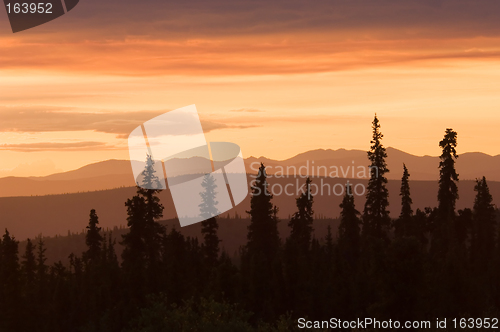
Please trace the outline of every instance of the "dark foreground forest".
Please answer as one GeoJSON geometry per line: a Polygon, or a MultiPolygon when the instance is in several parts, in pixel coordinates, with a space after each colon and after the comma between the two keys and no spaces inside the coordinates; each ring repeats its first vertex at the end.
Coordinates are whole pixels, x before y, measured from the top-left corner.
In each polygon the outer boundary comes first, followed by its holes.
{"type": "MultiPolygon", "coordinates": [[[[365,206],[358,212],[349,185],[341,205],[341,221],[335,238],[331,229],[325,238],[313,237],[314,199],[310,192],[310,179],[306,180],[305,192],[296,199],[297,210],[289,221],[290,237],[279,239],[277,209],[268,190],[263,164],[252,188],[247,242],[243,244],[236,258],[220,249],[217,217],[202,222],[202,240],[183,236],[175,227],[167,231],[159,222],[164,209],[158,198],[158,190],[137,189],[137,194],[126,201],[128,232],[119,240],[124,248],[119,261],[112,236],[103,236],[95,210],[91,210],[85,238],[87,247],[81,257],[68,253],[70,264],[46,264],[45,245],[42,240],[28,241],[24,252],[18,253],[18,243],[7,230],[0,242],[0,331],[298,331],[298,318],[319,322],[335,318],[346,320],[369,317],[400,322],[461,318],[492,318],[500,316],[500,239],[497,224],[497,214],[485,177],[476,181],[476,197],[470,209],[456,211],[458,175],[455,170],[457,133],[448,128],[438,146],[442,148],[438,194],[439,206],[413,211],[409,181],[411,171],[401,164],[402,182],[399,194],[401,198],[401,215],[396,219],[389,218],[386,155],[378,120],[375,116],[368,158],[373,170],[367,189],[365,206]]],[[[211,197],[217,189],[208,175],[204,184],[206,190],[200,210],[210,216],[217,204],[211,197]]],[[[152,171],[144,181],[153,181],[155,176],[152,171]]]]}

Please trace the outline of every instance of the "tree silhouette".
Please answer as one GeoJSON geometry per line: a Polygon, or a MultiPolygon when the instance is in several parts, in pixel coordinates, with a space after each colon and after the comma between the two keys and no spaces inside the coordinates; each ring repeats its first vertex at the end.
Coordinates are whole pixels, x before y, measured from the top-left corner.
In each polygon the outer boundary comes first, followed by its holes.
{"type": "Polygon", "coordinates": [[[277,227],[277,220],[275,214],[275,207],[271,201],[273,196],[267,189],[268,184],[266,178],[265,166],[261,164],[255,183],[252,189],[249,214],[251,219],[248,229],[247,242],[246,248],[249,256],[262,256],[266,262],[276,256],[280,243],[277,227]]]}
{"type": "Polygon", "coordinates": [[[36,299],[37,294],[36,291],[36,267],[35,246],[29,237],[26,243],[25,253],[22,257],[21,267],[22,279],[22,285],[24,289],[25,302],[24,307],[24,311],[30,319],[25,320],[23,326],[27,330],[35,330],[37,326],[39,317],[39,312],[36,299]],[[29,302],[25,300],[29,298],[29,302]]]}
{"type": "Polygon", "coordinates": [[[18,254],[18,243],[13,236],[12,238],[7,229],[6,229],[1,242],[0,253],[1,257],[0,262],[0,318],[0,330],[11,331],[20,331],[21,327],[19,326],[21,313],[20,270],[18,254]]]}
{"type": "Polygon", "coordinates": [[[413,211],[411,205],[413,204],[410,194],[409,177],[410,175],[407,168],[405,164],[403,164],[403,174],[401,182],[400,192],[401,200],[401,210],[399,218],[395,221],[395,236],[398,237],[413,235],[411,234],[413,211]]]}
{"type": "Polygon", "coordinates": [[[277,307],[276,303],[280,301],[278,288],[282,286],[280,268],[278,258],[278,253],[280,246],[280,240],[277,228],[277,209],[271,202],[273,196],[269,193],[265,166],[261,163],[258,174],[252,189],[250,203],[250,225],[248,226],[247,243],[242,253],[242,272],[248,298],[249,307],[261,317],[269,317],[277,307]]]}
{"type": "Polygon", "coordinates": [[[344,319],[349,319],[354,318],[354,314],[359,306],[358,291],[360,284],[358,277],[359,273],[359,260],[361,252],[360,213],[355,207],[354,197],[351,185],[347,182],[346,190],[340,205],[341,210],[336,247],[337,251],[335,266],[336,276],[335,282],[337,285],[336,293],[342,306],[338,308],[340,316],[344,319]]]}
{"type": "Polygon", "coordinates": [[[44,287],[46,276],[48,270],[48,266],[46,264],[47,259],[45,254],[46,250],[44,242],[41,237],[40,237],[37,244],[37,251],[36,268],[37,278],[38,282],[42,288],[44,287]]]}
{"type": "Polygon", "coordinates": [[[33,289],[35,280],[36,272],[36,266],[35,247],[30,239],[28,237],[22,264],[21,262],[23,275],[24,275],[25,287],[33,289]]]}
{"type": "Polygon", "coordinates": [[[478,271],[476,272],[485,272],[493,257],[495,246],[496,212],[493,203],[493,199],[490,193],[485,176],[481,179],[476,181],[475,189],[476,193],[473,210],[473,220],[470,249],[472,262],[478,271]]]}
{"type": "Polygon", "coordinates": [[[466,256],[462,228],[462,224],[467,223],[467,211],[458,218],[455,211],[456,201],[459,197],[457,188],[458,175],[455,169],[455,161],[458,157],[456,152],[457,140],[457,133],[448,127],[443,138],[438,145],[442,148],[439,167],[440,171],[437,214],[433,223],[433,227],[431,247],[431,253],[434,257],[435,275],[436,279],[432,291],[436,292],[436,310],[439,315],[450,317],[459,314],[467,301],[464,293],[457,292],[456,289],[463,289],[466,285],[466,256]]]}
{"type": "Polygon", "coordinates": [[[146,163],[144,171],[142,173],[142,178],[141,187],[147,189],[161,189],[162,186],[158,177],[155,173],[156,173],[154,166],[155,163],[151,155],[148,154],[146,159],[146,163]]]}
{"type": "Polygon", "coordinates": [[[338,240],[337,240],[339,256],[342,261],[341,267],[344,269],[348,269],[352,272],[356,266],[360,252],[360,221],[359,217],[360,213],[355,209],[354,196],[351,190],[351,186],[347,183],[346,191],[341,204],[340,203],[341,215],[338,233],[338,240]]]}
{"type": "Polygon", "coordinates": [[[455,218],[455,207],[458,196],[458,188],[456,182],[458,179],[458,175],[455,169],[455,159],[459,157],[456,152],[457,140],[457,133],[451,129],[447,128],[443,140],[440,141],[439,145],[442,149],[439,166],[440,170],[438,197],[438,216],[434,223],[434,229],[432,241],[432,249],[434,253],[439,256],[445,255],[450,246],[450,241],[455,238],[454,224],[455,218]]]}
{"type": "Polygon", "coordinates": [[[373,132],[370,149],[368,152],[368,157],[371,163],[370,168],[370,177],[367,188],[366,200],[363,215],[363,235],[370,236],[375,238],[387,240],[387,232],[390,225],[390,221],[389,212],[387,208],[389,204],[388,199],[388,191],[386,187],[387,181],[385,175],[388,171],[385,159],[387,156],[386,151],[381,142],[383,135],[380,131],[380,123],[376,115],[375,116],[372,125],[373,132]]]}
{"type": "MultiPolygon", "coordinates": [[[[158,290],[161,279],[160,269],[161,261],[161,244],[165,231],[164,227],[156,221],[163,216],[163,207],[157,195],[161,189],[148,189],[137,187],[137,194],[132,198],[127,200],[125,204],[127,208],[127,224],[130,230],[129,233],[122,236],[123,239],[121,243],[124,247],[122,255],[123,260],[122,265],[126,272],[126,278],[129,284],[132,298],[139,301],[144,301],[144,294],[150,291],[158,290]]],[[[148,155],[142,183],[144,187],[153,184],[158,183],[158,178],[155,174],[154,163],[151,157],[148,155]]]]}
{"type": "Polygon", "coordinates": [[[293,215],[288,224],[291,233],[285,244],[285,274],[287,286],[288,302],[292,310],[299,312],[308,312],[312,304],[311,288],[310,284],[311,260],[310,253],[313,227],[312,227],[314,211],[313,210],[313,197],[311,193],[311,180],[308,176],[305,183],[305,190],[296,200],[297,211],[293,215]]]}
{"type": "Polygon", "coordinates": [[[199,205],[201,217],[206,219],[202,221],[202,234],[204,239],[203,250],[206,262],[210,268],[216,265],[219,255],[219,243],[220,241],[217,232],[219,226],[216,217],[219,212],[217,208],[218,201],[216,199],[216,190],[217,186],[215,180],[211,174],[206,174],[203,179],[202,186],[205,190],[200,193],[203,202],[199,205]]]}
{"type": "Polygon", "coordinates": [[[101,229],[98,225],[99,224],[98,217],[94,208],[90,212],[90,216],[89,223],[87,227],[87,231],[85,240],[88,248],[86,252],[83,255],[84,260],[89,264],[94,263],[101,258],[101,250],[103,239],[100,233],[101,229]]]}
{"type": "Polygon", "coordinates": [[[311,241],[313,229],[312,225],[313,221],[314,212],[312,208],[313,202],[313,197],[311,193],[311,179],[308,177],[305,184],[306,188],[305,192],[300,195],[296,200],[296,204],[298,211],[294,213],[288,224],[291,232],[287,242],[289,245],[297,247],[298,252],[307,253],[309,249],[311,241]]]}

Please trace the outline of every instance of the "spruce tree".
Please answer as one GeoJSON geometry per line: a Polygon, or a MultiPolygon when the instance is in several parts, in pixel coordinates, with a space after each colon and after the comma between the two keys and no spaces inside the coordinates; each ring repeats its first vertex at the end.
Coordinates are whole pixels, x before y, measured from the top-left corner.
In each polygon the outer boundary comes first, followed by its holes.
{"type": "Polygon", "coordinates": [[[129,296],[132,301],[141,301],[146,290],[146,273],[147,245],[145,242],[145,223],[144,219],[146,208],[144,197],[137,195],[126,201],[127,211],[127,224],[129,228],[129,232],[121,236],[123,239],[121,243],[124,247],[122,254],[122,265],[124,276],[126,283],[126,290],[130,292],[129,296]]]}
{"type": "Polygon", "coordinates": [[[360,252],[360,222],[359,217],[360,213],[355,209],[354,196],[351,191],[351,187],[348,183],[346,191],[341,204],[340,203],[341,213],[341,217],[338,234],[338,242],[337,240],[339,256],[343,263],[341,268],[350,268],[351,271],[357,264],[360,252]]]}
{"type": "Polygon", "coordinates": [[[251,188],[250,211],[248,211],[251,220],[248,228],[247,243],[242,252],[242,263],[241,267],[244,284],[246,288],[247,299],[250,309],[256,313],[259,318],[267,318],[272,317],[281,301],[280,287],[283,286],[280,263],[278,258],[278,254],[280,246],[280,240],[277,228],[277,209],[272,203],[272,196],[267,189],[268,185],[265,167],[262,162],[255,183],[251,188]]]}
{"type": "Polygon", "coordinates": [[[311,287],[310,283],[312,264],[312,260],[320,257],[310,257],[314,255],[311,250],[313,214],[313,197],[311,193],[311,179],[307,177],[305,185],[305,191],[296,198],[297,212],[294,213],[288,224],[291,230],[290,235],[285,244],[285,274],[288,298],[287,302],[291,310],[304,313],[309,312],[312,305],[311,287]]]}
{"type": "Polygon", "coordinates": [[[272,194],[267,190],[268,184],[265,166],[261,163],[255,184],[251,189],[250,211],[248,211],[251,219],[248,228],[246,251],[249,256],[258,256],[267,261],[273,259],[277,253],[280,244],[280,240],[277,228],[277,220],[276,215],[277,209],[272,203],[272,194]]]}
{"type": "Polygon", "coordinates": [[[458,197],[458,189],[457,185],[458,179],[458,175],[455,169],[455,161],[458,157],[456,152],[457,140],[457,133],[451,129],[446,129],[444,138],[440,141],[439,145],[442,150],[439,163],[440,173],[438,195],[438,213],[433,223],[432,246],[431,248],[433,253],[439,256],[444,256],[451,246],[451,241],[456,239],[454,223],[455,221],[455,208],[458,197]]]}
{"type": "MultiPolygon", "coordinates": [[[[162,260],[160,256],[162,239],[165,232],[164,227],[156,221],[163,216],[163,207],[158,196],[160,189],[149,189],[138,187],[136,195],[126,201],[125,205],[127,208],[127,224],[129,228],[129,233],[122,235],[123,241],[120,243],[125,246],[122,255],[123,260],[122,264],[125,269],[130,288],[136,299],[143,298],[145,292],[157,290],[161,282],[160,264],[162,260]]],[[[155,173],[154,164],[152,157],[148,155],[145,169],[143,173],[144,177],[142,181],[142,185],[149,188],[150,184],[153,188],[159,188],[158,178],[155,173]]]]}
{"type": "MultiPolygon", "coordinates": [[[[362,219],[362,251],[361,260],[358,265],[360,270],[359,276],[363,276],[356,281],[360,284],[355,290],[355,294],[364,294],[361,296],[356,296],[358,300],[354,305],[356,307],[368,307],[380,301],[380,295],[379,286],[383,281],[382,277],[385,266],[386,252],[389,241],[388,235],[391,224],[388,208],[388,190],[386,186],[388,182],[385,174],[389,172],[386,161],[387,155],[385,147],[382,144],[383,135],[381,132],[381,126],[378,117],[375,115],[372,125],[372,137],[370,149],[367,154],[370,161],[370,177],[368,181],[366,197],[362,219]]],[[[352,286],[351,281],[347,281],[347,285],[352,286]]]]}
{"type": "Polygon", "coordinates": [[[457,140],[457,133],[451,129],[447,128],[443,140],[440,141],[439,145],[442,149],[442,153],[440,157],[440,165],[439,163],[440,173],[438,199],[439,204],[438,208],[443,216],[449,217],[454,216],[456,201],[458,198],[458,188],[456,182],[458,182],[458,175],[455,169],[455,161],[458,157],[456,152],[457,140]]]}
{"type": "Polygon", "coordinates": [[[115,241],[112,237],[112,233],[109,233],[108,240],[106,248],[107,250],[104,251],[103,254],[105,258],[104,259],[107,263],[109,265],[116,269],[118,268],[118,261],[115,249],[116,239],[115,241]]]}
{"type": "Polygon", "coordinates": [[[83,259],[89,264],[95,263],[97,261],[101,258],[101,250],[103,239],[100,233],[101,228],[98,227],[99,221],[95,209],[91,209],[90,214],[89,223],[87,227],[87,231],[85,239],[88,249],[83,255],[83,259]]]}
{"type": "Polygon", "coordinates": [[[202,221],[202,230],[201,230],[204,240],[203,247],[203,251],[206,263],[209,267],[213,267],[216,265],[219,255],[219,243],[220,241],[217,234],[218,224],[216,216],[219,212],[216,207],[218,203],[216,200],[216,190],[217,186],[212,175],[208,174],[204,177],[202,184],[204,191],[200,193],[203,202],[199,205],[200,209],[200,214],[205,220],[202,221]]]}
{"type": "Polygon", "coordinates": [[[21,314],[20,268],[18,254],[18,241],[15,240],[6,229],[2,239],[0,252],[1,256],[0,285],[0,330],[11,331],[21,331],[20,322],[21,314]]]}
{"type": "Polygon", "coordinates": [[[33,285],[35,281],[36,271],[36,266],[35,247],[30,239],[28,237],[27,241],[24,255],[22,256],[23,260],[21,264],[22,266],[22,270],[26,287],[32,289],[33,289],[33,285]]]}
{"type": "Polygon", "coordinates": [[[361,243],[360,225],[361,227],[360,212],[356,211],[351,185],[347,182],[346,190],[340,205],[341,211],[337,239],[334,275],[335,289],[335,297],[338,299],[334,302],[338,304],[337,309],[339,316],[343,319],[352,319],[359,306],[358,289],[363,288],[363,280],[359,278],[360,273],[361,243]]]}
{"type": "Polygon", "coordinates": [[[154,168],[155,161],[153,160],[151,155],[148,154],[146,158],[146,163],[145,168],[141,175],[142,175],[141,187],[147,189],[161,189],[161,184],[159,179],[154,168]]]}
{"type": "Polygon", "coordinates": [[[31,318],[23,321],[23,328],[27,331],[37,330],[35,329],[40,326],[39,318],[40,310],[36,301],[36,267],[35,246],[29,237],[26,242],[25,254],[22,257],[21,268],[23,293],[24,297],[24,303],[23,308],[26,316],[31,318]]]}
{"type": "Polygon", "coordinates": [[[390,221],[389,212],[387,208],[389,204],[388,199],[388,191],[386,187],[387,181],[385,174],[389,172],[385,159],[387,157],[386,150],[381,143],[383,136],[380,130],[380,123],[376,115],[375,116],[372,125],[373,132],[370,151],[368,151],[368,157],[370,161],[370,177],[368,184],[365,205],[363,215],[363,235],[380,239],[387,240],[387,232],[390,225],[390,221]]]}
{"type": "Polygon", "coordinates": [[[287,241],[287,245],[296,246],[298,252],[303,254],[309,251],[312,236],[313,228],[312,226],[314,217],[314,212],[312,208],[313,204],[313,197],[311,193],[311,179],[308,177],[305,184],[306,188],[304,192],[296,199],[296,204],[298,211],[294,213],[289,222],[288,225],[291,229],[290,237],[287,241]]]}
{"type": "Polygon", "coordinates": [[[495,248],[496,211],[493,203],[493,199],[486,181],[485,176],[481,179],[476,181],[475,189],[476,193],[476,197],[474,203],[472,220],[473,220],[470,249],[473,266],[480,270],[485,270],[491,262],[495,248]]]}
{"type": "Polygon", "coordinates": [[[45,254],[46,250],[44,242],[41,236],[40,236],[37,244],[36,263],[36,268],[37,280],[40,285],[42,289],[45,285],[46,275],[48,270],[48,266],[46,264],[47,259],[45,254]]]}
{"type": "Polygon", "coordinates": [[[431,253],[434,259],[435,282],[432,291],[436,293],[436,314],[449,317],[460,313],[466,303],[465,294],[456,290],[466,288],[466,253],[464,247],[464,242],[461,230],[461,225],[467,222],[467,211],[458,218],[455,209],[458,196],[458,175],[455,169],[455,161],[458,157],[456,150],[457,142],[457,133],[448,127],[439,145],[442,150],[439,167],[440,171],[437,214],[433,222],[431,253]]]}
{"type": "Polygon", "coordinates": [[[409,177],[410,175],[407,168],[405,164],[403,164],[403,174],[401,182],[400,192],[401,200],[401,210],[399,218],[395,221],[395,236],[398,237],[416,235],[411,233],[412,224],[411,226],[413,213],[412,206],[412,200],[410,194],[409,177]]]}

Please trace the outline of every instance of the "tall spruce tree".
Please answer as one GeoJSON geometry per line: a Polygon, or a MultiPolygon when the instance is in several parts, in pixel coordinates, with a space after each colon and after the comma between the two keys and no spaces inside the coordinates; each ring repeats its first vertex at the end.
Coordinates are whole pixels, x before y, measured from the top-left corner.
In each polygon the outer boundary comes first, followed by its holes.
{"type": "Polygon", "coordinates": [[[399,218],[395,221],[395,236],[398,237],[416,235],[411,233],[412,224],[411,226],[413,213],[412,206],[413,201],[410,195],[409,177],[410,175],[408,170],[405,164],[403,164],[403,174],[401,182],[400,192],[401,200],[401,210],[399,218]]]}
{"type": "Polygon", "coordinates": [[[459,314],[467,302],[464,292],[457,292],[457,289],[464,289],[466,285],[466,254],[461,230],[461,226],[467,222],[467,216],[468,212],[462,213],[458,219],[455,210],[458,197],[458,175],[455,168],[455,161],[458,157],[456,150],[457,142],[457,133],[448,127],[439,145],[442,150],[439,167],[440,171],[437,214],[434,218],[432,234],[431,251],[436,279],[432,291],[436,293],[436,311],[438,315],[450,317],[459,314]]]}
{"type": "MultiPolygon", "coordinates": [[[[135,299],[142,300],[145,294],[158,289],[161,279],[160,267],[161,263],[161,245],[165,230],[163,226],[156,221],[163,216],[163,207],[158,196],[160,189],[146,189],[138,186],[136,195],[126,201],[125,205],[127,208],[127,224],[129,228],[129,232],[124,235],[121,243],[124,247],[122,255],[123,262],[122,263],[130,289],[135,299]]],[[[155,173],[154,164],[152,157],[148,155],[142,181],[142,185],[148,188],[159,188],[158,178],[155,173]]]]}
{"type": "Polygon", "coordinates": [[[204,239],[203,250],[205,260],[209,267],[214,267],[216,264],[219,257],[219,245],[220,241],[217,233],[219,225],[215,216],[219,213],[217,206],[218,202],[216,199],[216,190],[217,186],[214,178],[211,174],[207,174],[204,178],[202,184],[204,191],[200,193],[203,202],[199,205],[200,209],[200,214],[205,220],[202,221],[202,229],[201,231],[204,239]]]}
{"type": "Polygon", "coordinates": [[[389,212],[387,208],[389,204],[388,199],[388,191],[386,187],[387,181],[385,174],[389,172],[385,159],[387,157],[386,150],[381,143],[383,136],[380,130],[380,123],[376,115],[375,116],[372,125],[373,132],[370,149],[368,152],[368,157],[370,161],[370,177],[368,184],[365,205],[363,215],[363,235],[381,239],[387,240],[387,232],[390,225],[390,221],[389,212]]]}
{"type": "Polygon", "coordinates": [[[494,253],[495,247],[496,212],[493,203],[493,199],[486,181],[485,176],[481,179],[476,181],[475,189],[476,195],[474,203],[472,221],[473,219],[470,248],[472,262],[473,266],[480,270],[484,271],[491,262],[494,253]]]}
{"type": "Polygon", "coordinates": [[[251,219],[248,228],[246,251],[249,256],[261,256],[265,260],[272,260],[277,253],[280,244],[280,240],[277,228],[276,208],[272,203],[273,195],[267,190],[268,184],[265,166],[261,163],[255,184],[251,189],[250,211],[248,211],[251,219]]]}
{"type": "Polygon", "coordinates": [[[439,145],[442,150],[439,163],[440,173],[438,195],[438,213],[433,223],[432,246],[431,248],[434,253],[441,256],[446,254],[451,244],[451,240],[455,240],[455,231],[454,229],[456,200],[458,199],[458,175],[455,169],[455,161],[458,157],[456,150],[457,142],[457,133],[451,129],[446,129],[444,138],[440,141],[439,145]]]}
{"type": "Polygon", "coordinates": [[[259,318],[267,318],[271,317],[275,314],[281,300],[280,288],[283,284],[281,277],[281,265],[279,261],[278,254],[280,247],[280,240],[277,225],[277,209],[271,202],[273,196],[269,193],[265,166],[261,164],[255,183],[251,188],[250,211],[248,211],[251,220],[248,228],[247,243],[242,252],[242,263],[241,267],[244,284],[246,288],[247,302],[251,310],[255,312],[259,318]]]}
{"type": "Polygon", "coordinates": [[[148,155],[146,168],[144,172],[143,187],[138,189],[138,194],[143,197],[145,201],[144,230],[145,241],[147,252],[148,263],[150,268],[156,269],[160,259],[160,253],[162,238],[165,233],[165,228],[157,222],[163,215],[164,208],[158,196],[161,186],[154,167],[155,163],[152,159],[152,157],[148,155]],[[143,189],[148,187],[152,183],[154,184],[153,189],[143,189]]]}
{"type": "Polygon", "coordinates": [[[89,223],[87,227],[87,232],[85,238],[86,244],[88,248],[86,252],[83,253],[83,258],[87,263],[91,264],[97,261],[101,258],[101,253],[103,238],[100,232],[102,228],[98,227],[99,221],[95,209],[90,210],[89,223]]]}

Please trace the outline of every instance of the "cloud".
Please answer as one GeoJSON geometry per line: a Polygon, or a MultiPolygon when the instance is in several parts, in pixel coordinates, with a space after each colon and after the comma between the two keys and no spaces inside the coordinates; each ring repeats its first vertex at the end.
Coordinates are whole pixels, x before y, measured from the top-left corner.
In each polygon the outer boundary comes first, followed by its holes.
{"type": "Polygon", "coordinates": [[[204,42],[153,40],[137,39],[102,42],[91,41],[69,44],[50,41],[35,44],[18,42],[8,47],[2,45],[9,44],[0,38],[0,70],[42,70],[127,76],[200,75],[213,76],[236,75],[275,75],[331,72],[383,66],[418,60],[500,59],[500,35],[496,38],[480,37],[469,39],[412,38],[394,40],[379,38],[354,39],[349,41],[340,40],[327,31],[323,34],[308,35],[298,31],[297,36],[289,37],[258,36],[251,38],[229,38],[222,40],[214,40],[208,39],[204,42]],[[469,51],[472,49],[482,49],[483,51],[469,51]]]}
{"type": "Polygon", "coordinates": [[[256,127],[259,125],[251,124],[244,125],[238,124],[231,124],[231,125],[218,122],[209,121],[205,120],[200,120],[202,125],[202,127],[205,133],[207,133],[214,130],[221,129],[244,129],[256,127]]]}
{"type": "Polygon", "coordinates": [[[100,142],[87,141],[85,142],[46,142],[32,143],[10,144],[0,144],[0,150],[6,150],[20,152],[28,152],[51,151],[79,151],[92,150],[115,149],[115,147],[107,145],[106,143],[100,142]]]}
{"type": "MultiPolygon", "coordinates": [[[[217,0],[210,1],[198,0],[185,1],[167,0],[145,0],[141,1],[125,0],[85,0],[69,16],[31,30],[26,35],[33,41],[45,34],[59,34],[69,44],[83,40],[128,40],[136,38],[145,38],[169,40],[189,39],[194,40],[209,37],[240,36],[291,33],[310,31],[321,32],[338,31],[346,35],[356,32],[366,38],[382,35],[398,39],[402,36],[409,38],[429,37],[434,38],[448,37],[497,36],[500,32],[500,24],[496,15],[500,10],[500,3],[496,0],[483,0],[480,4],[474,0],[348,0],[318,0],[311,2],[300,0],[257,0],[253,1],[217,0]]],[[[3,10],[0,15],[6,15],[3,10]]]]}
{"type": "Polygon", "coordinates": [[[232,112],[242,112],[255,113],[264,112],[266,111],[256,109],[252,109],[242,108],[243,109],[231,110],[229,111],[232,112]]]}
{"type": "MultiPolygon", "coordinates": [[[[0,132],[28,132],[32,133],[41,132],[74,131],[93,131],[105,133],[114,134],[119,138],[127,138],[131,131],[146,121],[166,112],[166,110],[156,111],[114,112],[82,112],[73,108],[61,107],[38,106],[12,107],[0,106],[0,132]]],[[[200,120],[205,133],[215,130],[230,128],[237,128],[242,129],[250,127],[242,125],[229,125],[209,120],[200,120]]]]}
{"type": "Polygon", "coordinates": [[[13,36],[5,22],[0,18],[0,69],[37,69],[118,75],[253,75],[327,72],[378,66],[415,60],[478,59],[500,58],[500,21],[496,15],[500,10],[500,2],[496,0],[485,0],[479,3],[473,0],[319,0],[311,2],[301,0],[249,1],[219,0],[168,1],[152,0],[139,1],[109,0],[87,0],[65,17],[13,36]],[[485,50],[480,52],[466,52],[472,49],[485,50]]]}
{"type": "Polygon", "coordinates": [[[161,112],[146,111],[142,112],[104,112],[100,113],[80,112],[71,108],[51,107],[46,106],[38,107],[0,107],[0,131],[5,132],[43,132],[66,131],[81,131],[90,130],[121,135],[130,133],[136,127],[148,119],[161,114],[161,112]]]}

